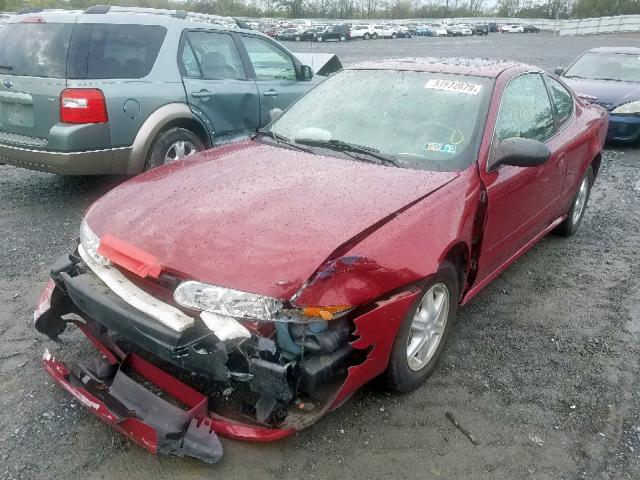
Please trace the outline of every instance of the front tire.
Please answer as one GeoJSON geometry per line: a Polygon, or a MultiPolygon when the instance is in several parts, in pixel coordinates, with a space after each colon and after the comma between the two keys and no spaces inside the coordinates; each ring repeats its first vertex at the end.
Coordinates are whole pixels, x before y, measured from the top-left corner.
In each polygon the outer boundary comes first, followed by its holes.
{"type": "Polygon", "coordinates": [[[318,36],[317,39],[318,42],[323,42],[323,38],[322,36],[318,36]]]}
{"type": "Polygon", "coordinates": [[[375,32],[372,36],[372,37],[374,40],[378,39],[378,34],[376,33],[375,32]]]}
{"type": "Polygon", "coordinates": [[[365,39],[363,40],[369,40],[370,38],[370,37],[369,33],[365,33],[363,38],[365,39]]]}
{"type": "Polygon", "coordinates": [[[345,42],[347,39],[345,35],[341,35],[339,38],[340,43],[341,42],[345,42]]]}
{"type": "Polygon", "coordinates": [[[190,156],[205,149],[205,145],[197,135],[191,131],[184,128],[175,127],[167,130],[160,133],[152,145],[144,169],[146,171],[190,156]]]}
{"type": "Polygon", "coordinates": [[[566,219],[557,227],[556,231],[560,236],[569,237],[576,233],[582,221],[590,195],[592,184],[593,186],[593,171],[591,166],[589,166],[579,185],[570,208],[566,219]]]}
{"type": "Polygon", "coordinates": [[[406,393],[414,390],[424,383],[434,370],[441,356],[455,321],[459,293],[457,271],[451,263],[445,262],[434,276],[424,286],[422,294],[407,314],[394,342],[385,376],[387,386],[394,391],[406,393]]]}
{"type": "Polygon", "coordinates": [[[391,36],[391,39],[396,39],[397,37],[397,36],[394,32],[391,36]]]}

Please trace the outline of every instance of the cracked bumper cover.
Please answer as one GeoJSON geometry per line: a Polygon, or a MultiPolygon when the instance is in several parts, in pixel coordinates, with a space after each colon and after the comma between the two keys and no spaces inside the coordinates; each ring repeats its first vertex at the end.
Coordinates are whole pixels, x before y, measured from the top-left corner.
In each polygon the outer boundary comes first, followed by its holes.
{"type": "Polygon", "coordinates": [[[79,314],[86,322],[74,321],[114,368],[113,375],[102,378],[89,368],[61,362],[47,354],[43,360],[44,368],[59,384],[104,421],[151,452],[193,456],[210,462],[217,458],[217,435],[249,441],[273,441],[286,437],[307,426],[348,399],[358,388],[385,370],[394,339],[405,314],[417,297],[418,291],[410,289],[378,302],[354,320],[354,340],[349,344],[352,349],[366,353],[364,360],[347,368],[345,378],[311,418],[302,419],[298,416],[275,426],[263,426],[232,419],[211,411],[206,396],[135,354],[122,352],[109,337],[102,334],[105,328],[118,333],[129,342],[188,371],[204,374],[214,381],[228,375],[223,359],[199,354],[203,342],[215,346],[216,339],[206,327],[197,325],[181,333],[175,332],[133,308],[111,292],[93,274],[76,270],[77,259],[68,255],[60,258],[52,268],[52,278],[38,302],[33,320],[38,331],[54,337],[65,328],[61,315],[72,312],[79,314]],[[128,380],[127,371],[132,369],[167,394],[179,400],[187,409],[181,410],[166,407],[163,400],[138,385],[134,387],[128,380]],[[153,414],[135,407],[141,398],[158,405],[153,414]],[[125,384],[132,387],[125,396],[120,387],[125,384]],[[102,383],[98,388],[95,382],[102,383]]]}

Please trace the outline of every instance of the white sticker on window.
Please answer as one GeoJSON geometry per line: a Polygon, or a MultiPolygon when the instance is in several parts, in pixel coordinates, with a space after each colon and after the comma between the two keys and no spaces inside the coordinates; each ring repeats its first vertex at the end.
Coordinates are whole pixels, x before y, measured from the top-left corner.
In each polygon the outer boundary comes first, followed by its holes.
{"type": "Polygon", "coordinates": [[[482,85],[464,82],[438,79],[431,79],[426,83],[425,88],[463,93],[474,95],[476,95],[480,93],[482,85]]]}

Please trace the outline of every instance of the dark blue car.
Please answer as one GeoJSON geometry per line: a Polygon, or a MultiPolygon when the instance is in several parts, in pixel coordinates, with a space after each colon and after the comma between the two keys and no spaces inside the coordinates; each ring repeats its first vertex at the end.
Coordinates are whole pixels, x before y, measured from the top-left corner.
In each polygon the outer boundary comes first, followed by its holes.
{"type": "Polygon", "coordinates": [[[640,139],[640,48],[632,47],[603,47],[591,49],[580,57],[565,71],[561,68],[556,69],[556,73],[584,100],[603,106],[609,113],[609,128],[607,136],[608,141],[635,143],[640,139]]]}

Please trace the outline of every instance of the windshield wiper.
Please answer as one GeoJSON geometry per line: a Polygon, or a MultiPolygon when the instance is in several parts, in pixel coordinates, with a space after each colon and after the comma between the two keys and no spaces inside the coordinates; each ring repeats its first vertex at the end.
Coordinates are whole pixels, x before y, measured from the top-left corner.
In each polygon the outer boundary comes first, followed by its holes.
{"type": "Polygon", "coordinates": [[[297,144],[287,137],[266,129],[259,129],[257,133],[253,138],[254,138],[260,135],[265,136],[272,139],[276,144],[282,144],[303,152],[315,154],[311,150],[302,146],[297,144]]]}
{"type": "Polygon", "coordinates": [[[13,70],[13,66],[9,65],[0,65],[0,69],[8,70],[11,71],[13,70]]]}
{"type": "MultiPolygon", "coordinates": [[[[300,139],[295,139],[295,143],[300,143],[312,146],[322,147],[338,151],[344,153],[356,153],[363,154],[378,160],[373,162],[377,164],[390,165],[397,167],[401,166],[393,159],[380,153],[381,152],[377,149],[334,139],[330,140],[308,139],[302,138],[300,139]]],[[[348,155],[352,158],[365,161],[370,161],[359,156],[348,155]]]]}

